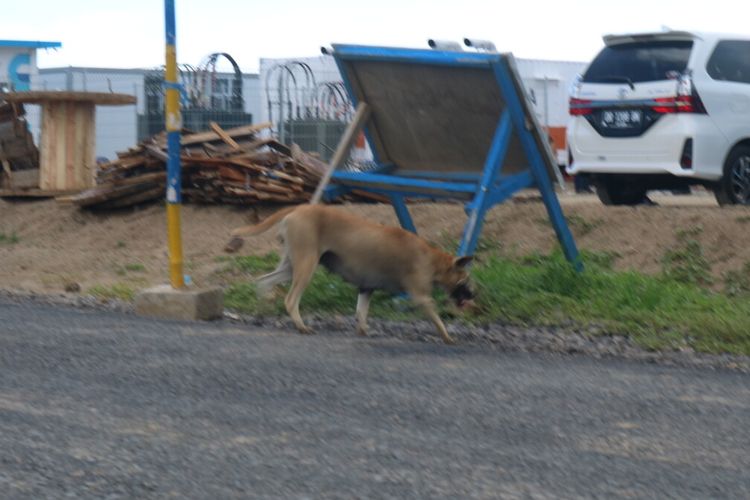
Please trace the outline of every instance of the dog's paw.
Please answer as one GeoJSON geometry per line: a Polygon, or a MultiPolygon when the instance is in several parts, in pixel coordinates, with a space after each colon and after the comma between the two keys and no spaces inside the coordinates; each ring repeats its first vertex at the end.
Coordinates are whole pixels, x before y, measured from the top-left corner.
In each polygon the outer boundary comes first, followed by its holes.
{"type": "Polygon", "coordinates": [[[305,326],[299,327],[301,326],[297,326],[297,329],[298,333],[305,335],[311,335],[315,334],[314,330],[309,327],[305,326]]]}
{"type": "Polygon", "coordinates": [[[368,336],[367,329],[363,328],[357,328],[357,335],[364,337],[366,337],[368,336]]]}
{"type": "Polygon", "coordinates": [[[456,341],[451,337],[447,335],[446,335],[442,337],[443,341],[446,345],[455,345],[456,343],[456,341]]]}

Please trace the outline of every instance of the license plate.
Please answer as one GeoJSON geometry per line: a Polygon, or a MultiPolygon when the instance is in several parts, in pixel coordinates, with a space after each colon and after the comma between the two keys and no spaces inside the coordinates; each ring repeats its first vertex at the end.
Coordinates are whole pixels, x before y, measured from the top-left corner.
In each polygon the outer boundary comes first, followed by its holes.
{"type": "Polygon", "coordinates": [[[604,110],[601,115],[601,125],[603,128],[616,129],[628,129],[640,127],[642,122],[642,114],[641,110],[604,110]]]}

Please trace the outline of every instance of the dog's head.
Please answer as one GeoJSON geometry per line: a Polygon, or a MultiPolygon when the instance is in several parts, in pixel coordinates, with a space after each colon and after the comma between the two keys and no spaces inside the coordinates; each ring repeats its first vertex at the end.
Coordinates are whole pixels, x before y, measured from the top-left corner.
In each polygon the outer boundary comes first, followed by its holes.
{"type": "Polygon", "coordinates": [[[458,257],[454,259],[450,268],[446,274],[444,284],[451,298],[460,309],[474,306],[475,293],[470,281],[468,269],[474,258],[470,256],[458,257]]]}

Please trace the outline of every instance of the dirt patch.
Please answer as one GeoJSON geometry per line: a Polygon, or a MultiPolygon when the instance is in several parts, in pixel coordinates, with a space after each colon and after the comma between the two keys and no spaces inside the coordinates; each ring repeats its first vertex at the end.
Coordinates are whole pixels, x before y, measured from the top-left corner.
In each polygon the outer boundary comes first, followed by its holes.
{"type": "MultiPolygon", "coordinates": [[[[166,241],[166,218],[163,206],[158,205],[116,213],[94,214],[50,201],[0,202],[0,288],[44,293],[64,291],[66,286],[77,283],[84,292],[94,286],[127,283],[135,289],[168,282],[168,261],[166,241]]],[[[594,196],[562,195],[561,202],[580,250],[616,252],[615,268],[660,273],[663,254],[678,243],[678,233],[687,231],[700,243],[713,275],[719,282],[724,271],[739,270],[750,258],[750,210],[745,207],[719,208],[708,193],[690,196],[655,196],[658,206],[603,207],[594,196]]],[[[185,272],[198,285],[222,284],[216,272],[223,264],[218,261],[231,229],[255,221],[253,210],[246,208],[189,205],[182,208],[185,272]]],[[[556,239],[542,203],[534,197],[526,196],[496,207],[486,217],[483,234],[483,244],[500,247],[506,254],[521,255],[536,252],[547,253],[556,245],[556,239]]],[[[416,226],[424,237],[440,245],[459,240],[466,217],[460,204],[418,204],[411,207],[416,226]]],[[[392,208],[384,205],[350,205],[343,208],[386,224],[398,224],[392,208]]],[[[262,253],[278,249],[274,233],[247,240],[239,254],[262,253]]],[[[261,217],[275,210],[272,206],[258,210],[261,217]]]]}

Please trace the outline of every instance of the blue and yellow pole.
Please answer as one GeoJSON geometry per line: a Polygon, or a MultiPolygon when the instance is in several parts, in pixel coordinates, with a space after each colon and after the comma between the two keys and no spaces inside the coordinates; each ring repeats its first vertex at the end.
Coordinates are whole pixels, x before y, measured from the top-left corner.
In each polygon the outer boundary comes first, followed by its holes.
{"type": "Polygon", "coordinates": [[[176,29],[174,0],[165,0],[166,52],[166,66],[165,75],[166,91],[165,114],[168,150],[166,199],[167,205],[167,222],[170,280],[172,287],[177,289],[184,288],[183,261],[181,230],[181,182],[180,147],[182,122],[180,109],[179,92],[179,83],[177,77],[176,48],[176,29]]]}

